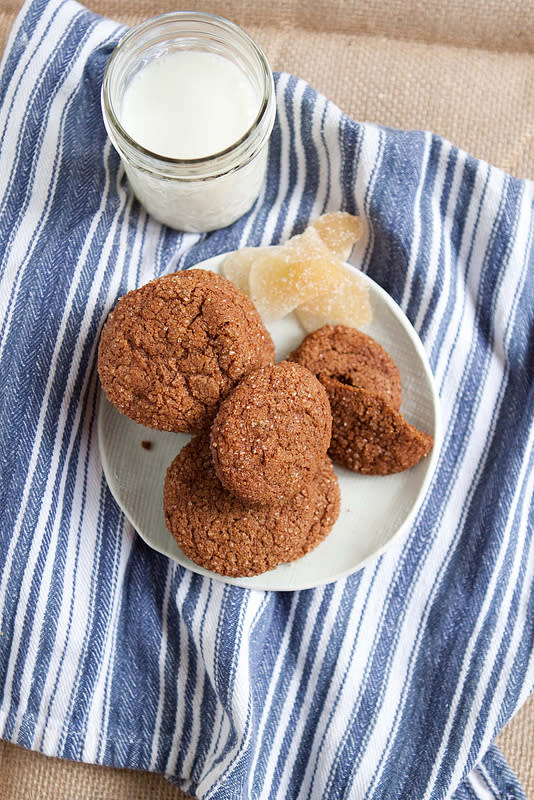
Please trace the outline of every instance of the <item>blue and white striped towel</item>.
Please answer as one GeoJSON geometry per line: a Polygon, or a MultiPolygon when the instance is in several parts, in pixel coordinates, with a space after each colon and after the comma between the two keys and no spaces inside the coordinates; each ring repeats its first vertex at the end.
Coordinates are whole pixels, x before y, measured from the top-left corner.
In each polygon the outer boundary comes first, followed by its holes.
{"type": "Polygon", "coordinates": [[[2,64],[0,120],[1,397],[0,418],[0,614],[1,736],[29,748],[72,759],[160,771],[194,795],[205,798],[357,798],[417,800],[525,797],[492,741],[534,686],[533,496],[534,480],[534,336],[533,183],[516,180],[428,133],[395,131],[354,123],[297,77],[277,75],[278,112],[265,191],[252,212],[228,229],[205,236],[179,234],[154,223],[133,199],[101,121],[99,93],[104,66],[122,30],[68,0],[28,0],[15,26],[2,64]],[[359,573],[318,589],[292,593],[258,592],[232,587],[189,572],[149,549],[124,519],[107,488],[99,458],[95,426],[97,341],[103,322],[119,296],[150,279],[241,245],[280,242],[324,210],[343,209],[366,216],[373,235],[363,268],[399,302],[420,333],[440,390],[445,436],[437,471],[424,505],[404,540],[359,573]]]}

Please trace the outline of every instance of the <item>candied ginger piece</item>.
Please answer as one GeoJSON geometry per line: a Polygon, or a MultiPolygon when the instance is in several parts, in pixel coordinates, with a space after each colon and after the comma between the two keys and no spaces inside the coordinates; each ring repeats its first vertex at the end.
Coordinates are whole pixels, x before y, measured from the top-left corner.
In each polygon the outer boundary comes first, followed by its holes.
{"type": "Polygon", "coordinates": [[[278,248],[271,248],[259,258],[255,259],[249,274],[250,296],[264,321],[273,322],[283,317],[297,307],[312,300],[320,294],[327,293],[333,289],[342,276],[344,268],[340,260],[332,254],[314,229],[309,228],[303,233],[293,237],[284,245],[278,248]]]}
{"type": "Polygon", "coordinates": [[[339,258],[344,262],[349,258],[354,245],[361,237],[363,225],[360,217],[352,215],[347,212],[341,211],[328,213],[322,215],[313,222],[310,227],[316,230],[328,248],[339,258]]]}
{"type": "Polygon", "coordinates": [[[231,281],[247,294],[249,293],[249,275],[253,262],[264,253],[274,248],[267,247],[243,247],[229,254],[224,260],[222,266],[223,275],[231,281]]]}
{"type": "Polygon", "coordinates": [[[372,321],[372,312],[368,290],[361,277],[356,271],[344,268],[339,281],[331,292],[322,294],[311,301],[298,307],[295,312],[298,319],[305,331],[309,333],[326,325],[342,325],[355,328],[363,327],[372,321]]]}

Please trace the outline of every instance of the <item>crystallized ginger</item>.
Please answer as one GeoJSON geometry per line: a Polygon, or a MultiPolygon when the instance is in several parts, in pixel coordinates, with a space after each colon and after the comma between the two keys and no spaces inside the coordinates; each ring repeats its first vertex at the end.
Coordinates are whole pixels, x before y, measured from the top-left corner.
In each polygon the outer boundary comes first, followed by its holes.
{"type": "Polygon", "coordinates": [[[361,238],[362,232],[362,225],[361,218],[350,214],[347,212],[341,211],[323,214],[312,223],[310,227],[314,228],[319,234],[327,246],[337,257],[343,261],[347,261],[351,253],[355,243],[361,238]]]}
{"type": "Polygon", "coordinates": [[[310,302],[318,295],[332,290],[340,280],[342,265],[326,246],[314,228],[308,228],[304,233],[293,237],[281,248],[260,256],[253,262],[249,275],[249,286],[250,296],[264,321],[273,322],[285,316],[303,303],[310,302]]]}
{"type": "Polygon", "coordinates": [[[251,297],[265,322],[274,322],[294,310],[305,331],[309,332],[326,324],[341,324],[356,327],[368,324],[372,316],[367,290],[359,276],[343,265],[356,241],[361,237],[362,221],[346,212],[334,212],[320,216],[301,234],[294,236],[283,245],[257,248],[247,247],[230,254],[223,263],[223,273],[251,297]]]}
{"type": "Polygon", "coordinates": [[[312,302],[299,306],[296,310],[296,316],[305,331],[309,333],[326,325],[343,325],[349,327],[362,327],[370,323],[372,319],[372,311],[369,300],[368,291],[357,271],[344,268],[343,274],[332,291],[318,296],[312,302]]]}
{"type": "Polygon", "coordinates": [[[237,250],[227,256],[223,263],[223,274],[244,292],[249,295],[249,275],[253,262],[260,257],[273,251],[281,250],[283,248],[274,246],[270,247],[244,247],[237,250]]]}

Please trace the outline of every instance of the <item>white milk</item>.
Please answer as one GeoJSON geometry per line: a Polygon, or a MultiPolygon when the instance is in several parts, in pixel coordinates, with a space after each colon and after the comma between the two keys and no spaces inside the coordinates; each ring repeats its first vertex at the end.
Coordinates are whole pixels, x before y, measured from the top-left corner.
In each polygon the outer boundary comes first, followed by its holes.
{"type": "Polygon", "coordinates": [[[276,113],[273,75],[265,56],[245,31],[222,17],[201,12],[172,12],[145,21],[125,35],[108,60],[102,87],[102,112],[108,133],[121,158],[132,189],[147,211],[159,221],[179,230],[205,232],[229,225],[249,210],[261,191],[266,171],[268,144],[276,113]]]}
{"type": "Polygon", "coordinates": [[[250,82],[238,66],[227,59],[214,53],[199,51],[177,51],[168,53],[150,62],[138,71],[126,88],[123,96],[120,121],[125,129],[136,142],[154,153],[176,159],[195,159],[213,155],[233,145],[250,129],[259,111],[260,100],[250,82]]]}

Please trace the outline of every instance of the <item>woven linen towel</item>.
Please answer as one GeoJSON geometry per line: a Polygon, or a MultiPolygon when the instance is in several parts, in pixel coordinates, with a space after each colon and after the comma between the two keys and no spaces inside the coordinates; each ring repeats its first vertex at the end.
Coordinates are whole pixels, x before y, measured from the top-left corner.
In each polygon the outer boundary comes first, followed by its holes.
{"type": "Polygon", "coordinates": [[[492,741],[534,685],[533,497],[534,477],[534,330],[533,183],[512,178],[429,133],[396,131],[353,122],[301,80],[286,74],[276,76],[278,111],[264,193],[249,214],[229,228],[206,235],[181,234],[156,224],[133,198],[102,123],[99,96],[104,66],[123,29],[71,2],[32,0],[23,7],[4,56],[0,80],[0,348],[0,614],[1,736],[29,748],[72,759],[162,772],[191,794],[204,798],[357,798],[417,800],[525,797],[492,741]],[[371,233],[363,267],[400,304],[420,334],[440,391],[444,439],[436,474],[416,519],[402,541],[358,573],[314,590],[260,593],[196,575],[148,548],[130,526],[111,497],[102,470],[96,436],[96,346],[105,318],[120,296],[149,280],[239,246],[280,243],[325,210],[361,213],[371,233]]]}

